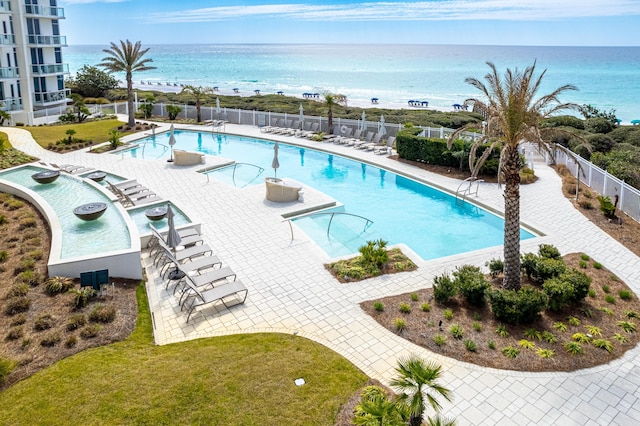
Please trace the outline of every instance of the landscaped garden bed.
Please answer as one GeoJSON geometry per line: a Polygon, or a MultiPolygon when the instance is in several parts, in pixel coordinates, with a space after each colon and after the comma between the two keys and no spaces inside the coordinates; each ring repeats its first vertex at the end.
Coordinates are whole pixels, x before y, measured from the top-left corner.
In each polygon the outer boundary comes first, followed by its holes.
{"type": "MultiPolygon", "coordinates": [[[[496,318],[487,301],[473,305],[459,293],[443,303],[437,303],[432,287],[414,292],[361,303],[361,307],[385,328],[431,351],[463,361],[494,368],[524,371],[570,371],[604,364],[621,356],[639,342],[640,334],[636,329],[640,321],[640,301],[627,285],[596,261],[585,254],[571,254],[563,257],[566,271],[577,271],[592,279],[586,298],[555,311],[549,309],[543,310],[538,318],[528,324],[525,317],[516,326],[496,318]]],[[[498,274],[495,278],[487,277],[492,290],[500,288],[501,280],[498,274]]],[[[542,285],[529,280],[522,288],[532,288],[544,294],[542,285]]],[[[442,285],[442,276],[436,280],[442,285]]]]}

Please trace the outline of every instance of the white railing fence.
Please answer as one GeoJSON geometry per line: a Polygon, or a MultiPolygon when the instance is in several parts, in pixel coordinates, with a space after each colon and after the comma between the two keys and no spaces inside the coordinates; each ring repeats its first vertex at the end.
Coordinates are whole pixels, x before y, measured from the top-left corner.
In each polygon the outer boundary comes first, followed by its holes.
{"type": "Polygon", "coordinates": [[[554,156],[556,164],[562,164],[566,166],[574,176],[579,177],[580,181],[587,185],[595,191],[604,196],[609,196],[612,202],[618,199],[617,207],[636,221],[640,222],[640,191],[602,169],[585,159],[579,156],[569,154],[561,150],[555,150],[554,156]]]}

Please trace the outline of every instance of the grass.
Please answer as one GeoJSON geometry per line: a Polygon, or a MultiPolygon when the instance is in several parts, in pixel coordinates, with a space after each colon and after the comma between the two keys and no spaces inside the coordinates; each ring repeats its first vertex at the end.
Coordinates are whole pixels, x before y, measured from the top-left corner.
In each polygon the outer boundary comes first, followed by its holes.
{"type": "MultiPolygon", "coordinates": [[[[55,144],[59,139],[67,138],[66,131],[71,128],[76,131],[74,137],[86,140],[91,140],[96,144],[108,141],[110,131],[116,129],[123,123],[115,119],[109,119],[105,120],[101,120],[72,124],[44,126],[27,126],[23,129],[30,131],[33,137],[40,146],[47,148],[49,144],[55,144]]],[[[122,137],[128,133],[122,133],[122,137]]]]}
{"type": "Polygon", "coordinates": [[[69,423],[69,413],[73,413],[73,423],[81,424],[310,424],[332,425],[341,404],[366,382],[366,376],[345,359],[327,348],[304,338],[280,334],[253,334],[210,338],[156,347],[152,341],[152,324],[144,287],[140,286],[137,292],[139,311],[136,329],[127,340],[107,346],[91,349],[67,358],[7,389],[0,396],[0,417],[5,424],[26,425],[41,423],[44,418],[49,425],[64,425],[69,423]],[[307,383],[301,387],[295,386],[293,380],[302,376],[307,383]]]}

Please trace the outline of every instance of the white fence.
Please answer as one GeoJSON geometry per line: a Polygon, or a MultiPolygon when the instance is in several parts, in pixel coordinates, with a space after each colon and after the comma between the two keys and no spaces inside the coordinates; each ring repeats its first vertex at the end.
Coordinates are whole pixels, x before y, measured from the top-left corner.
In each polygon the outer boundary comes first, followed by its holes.
{"type": "Polygon", "coordinates": [[[555,155],[555,160],[556,164],[562,164],[566,165],[573,175],[579,178],[584,183],[603,196],[609,196],[612,201],[618,200],[617,207],[636,221],[640,222],[640,191],[629,185],[590,162],[578,156],[572,156],[560,150],[556,150],[555,155]]]}

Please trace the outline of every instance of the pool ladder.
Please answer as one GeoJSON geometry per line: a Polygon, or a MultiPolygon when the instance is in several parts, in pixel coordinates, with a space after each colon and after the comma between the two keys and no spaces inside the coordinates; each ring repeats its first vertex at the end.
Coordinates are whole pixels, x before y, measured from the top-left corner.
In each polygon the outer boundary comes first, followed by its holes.
{"type": "MultiPolygon", "coordinates": [[[[304,216],[307,217],[322,215],[331,215],[327,229],[327,236],[331,235],[330,234],[330,230],[333,219],[336,215],[345,215],[354,217],[365,220],[365,224],[362,232],[364,232],[375,222],[362,216],[356,215],[351,213],[341,212],[318,212],[310,214],[304,216]]],[[[291,242],[294,238],[293,228],[291,223],[293,219],[288,219],[286,220],[289,224],[291,235],[291,242]]]]}
{"type": "Polygon", "coordinates": [[[467,195],[472,194],[476,196],[478,195],[479,185],[480,182],[484,182],[484,180],[473,177],[469,177],[460,183],[456,191],[455,198],[456,196],[456,204],[460,203],[464,203],[467,195]],[[462,188],[465,183],[469,182],[465,188],[462,188]],[[472,189],[475,182],[475,193],[472,189]]]}

